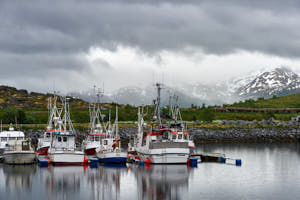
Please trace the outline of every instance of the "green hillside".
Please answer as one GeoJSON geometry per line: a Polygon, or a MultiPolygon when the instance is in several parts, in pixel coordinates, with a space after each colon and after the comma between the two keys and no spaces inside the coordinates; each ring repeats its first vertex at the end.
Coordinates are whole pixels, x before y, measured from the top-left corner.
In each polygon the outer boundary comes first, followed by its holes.
{"type": "MultiPolygon", "coordinates": [[[[47,106],[49,97],[53,96],[52,94],[30,93],[25,90],[19,90],[15,88],[6,86],[0,86],[0,119],[4,124],[15,123],[16,119],[18,123],[27,124],[47,124],[48,114],[47,106]]],[[[205,121],[209,122],[212,120],[257,120],[268,119],[272,117],[279,120],[289,120],[293,117],[299,115],[299,112],[278,112],[274,113],[270,112],[255,112],[226,111],[226,112],[217,110],[213,107],[201,107],[192,106],[192,108],[185,108],[181,110],[183,120],[188,121],[205,121]]],[[[300,108],[300,94],[295,94],[281,97],[274,97],[270,99],[247,100],[243,102],[236,103],[228,105],[223,105],[223,107],[216,107],[221,109],[228,108],[251,108],[255,109],[266,108],[300,108]]],[[[115,119],[115,111],[116,105],[118,105],[119,111],[119,121],[127,122],[129,121],[133,122],[137,120],[137,107],[129,105],[119,105],[115,103],[106,104],[101,104],[103,114],[107,115],[104,120],[108,120],[109,112],[111,109],[111,118],[115,119]]],[[[89,123],[89,114],[88,110],[89,104],[83,100],[70,97],[71,117],[74,123],[89,123]]],[[[153,106],[149,106],[144,110],[148,110],[148,114],[146,120],[151,118],[151,114],[153,110],[153,106]]],[[[163,113],[168,114],[168,109],[166,108],[162,108],[163,113]]]]}
{"type": "Polygon", "coordinates": [[[243,102],[240,102],[228,105],[224,105],[224,107],[236,107],[255,108],[300,108],[300,93],[296,93],[298,94],[294,94],[280,97],[273,96],[273,98],[267,99],[259,98],[258,100],[254,100],[250,99],[243,102]]]}

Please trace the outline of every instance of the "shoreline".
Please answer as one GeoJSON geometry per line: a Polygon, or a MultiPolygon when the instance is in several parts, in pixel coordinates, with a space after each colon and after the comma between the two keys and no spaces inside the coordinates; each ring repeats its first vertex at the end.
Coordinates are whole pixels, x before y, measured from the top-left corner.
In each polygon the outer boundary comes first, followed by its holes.
{"type": "MultiPolygon", "coordinates": [[[[300,142],[300,126],[296,127],[268,127],[262,128],[238,127],[222,128],[218,129],[212,128],[188,128],[187,130],[194,140],[195,144],[212,143],[243,143],[266,142],[268,143],[273,142],[300,142]]],[[[123,143],[129,140],[129,138],[137,133],[137,128],[133,127],[119,127],[119,133],[123,142],[123,143]]],[[[25,135],[31,138],[36,138],[42,135],[44,130],[32,130],[25,130],[25,135]]],[[[87,131],[78,131],[80,138],[83,138],[87,131]]]]}

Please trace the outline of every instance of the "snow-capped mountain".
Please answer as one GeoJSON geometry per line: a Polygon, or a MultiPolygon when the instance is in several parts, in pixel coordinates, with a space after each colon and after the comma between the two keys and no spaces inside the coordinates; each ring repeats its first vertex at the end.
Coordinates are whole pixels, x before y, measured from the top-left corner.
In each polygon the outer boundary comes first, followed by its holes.
{"type": "Polygon", "coordinates": [[[265,72],[257,76],[252,80],[249,81],[244,85],[236,89],[236,94],[243,98],[252,98],[263,97],[267,98],[275,95],[280,96],[300,92],[300,79],[299,75],[289,69],[285,67],[277,68],[273,70],[265,72]]]}
{"type": "MultiPolygon", "coordinates": [[[[214,84],[204,84],[200,82],[196,83],[189,83],[173,86],[165,85],[162,94],[162,102],[164,105],[168,104],[169,96],[174,94],[178,96],[180,106],[185,107],[190,107],[192,104],[197,105],[201,105],[204,103],[208,105],[218,105],[231,103],[242,100],[253,98],[255,99],[261,97],[268,98],[274,95],[279,96],[296,93],[300,93],[300,76],[288,68],[286,67],[281,67],[270,70],[265,69],[252,72],[242,77],[238,77],[226,82],[221,82],[214,84]]],[[[116,102],[123,104],[141,105],[142,104],[147,105],[152,104],[153,100],[156,96],[156,90],[154,86],[150,85],[143,88],[135,86],[123,87],[109,94],[105,94],[102,98],[102,102],[116,102]]],[[[95,101],[91,91],[87,91],[85,92],[70,94],[89,101],[95,101]]]]}

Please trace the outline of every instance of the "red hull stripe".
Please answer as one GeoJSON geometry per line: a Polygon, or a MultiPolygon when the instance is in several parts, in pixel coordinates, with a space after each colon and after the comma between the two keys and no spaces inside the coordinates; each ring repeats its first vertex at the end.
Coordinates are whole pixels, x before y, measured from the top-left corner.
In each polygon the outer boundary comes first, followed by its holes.
{"type": "Polygon", "coordinates": [[[154,133],[149,132],[148,135],[149,136],[158,136],[160,134],[158,133],[152,132],[154,133]]]}
{"type": "Polygon", "coordinates": [[[91,155],[95,155],[96,153],[96,148],[93,148],[89,149],[85,149],[85,154],[91,156],[91,155]]]}
{"type": "Polygon", "coordinates": [[[40,149],[39,149],[38,153],[40,154],[38,155],[44,156],[48,155],[48,151],[49,147],[44,147],[40,149]]]}

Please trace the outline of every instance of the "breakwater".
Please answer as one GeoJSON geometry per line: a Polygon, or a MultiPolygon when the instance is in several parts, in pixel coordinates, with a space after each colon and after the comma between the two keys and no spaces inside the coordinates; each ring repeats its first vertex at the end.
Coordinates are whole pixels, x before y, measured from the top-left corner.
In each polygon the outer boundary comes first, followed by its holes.
{"type": "MultiPolygon", "coordinates": [[[[195,143],[199,143],[232,142],[300,142],[300,127],[281,128],[277,127],[271,128],[240,128],[235,127],[231,128],[222,128],[218,129],[204,128],[189,128],[188,131],[193,137],[195,143]]],[[[129,138],[137,133],[137,128],[127,127],[120,127],[119,132],[121,139],[125,141],[129,139],[129,138]]],[[[44,133],[42,132],[44,131],[28,130],[24,132],[28,136],[32,138],[36,138],[44,133]]],[[[82,140],[85,134],[86,136],[86,132],[80,132],[82,140]]]]}
{"type": "MultiPolygon", "coordinates": [[[[188,128],[188,132],[193,136],[195,143],[224,142],[296,142],[300,141],[300,127],[298,128],[228,128],[220,129],[198,128],[188,128]]],[[[136,128],[121,128],[120,131],[122,138],[127,139],[138,131],[136,128]]]]}

